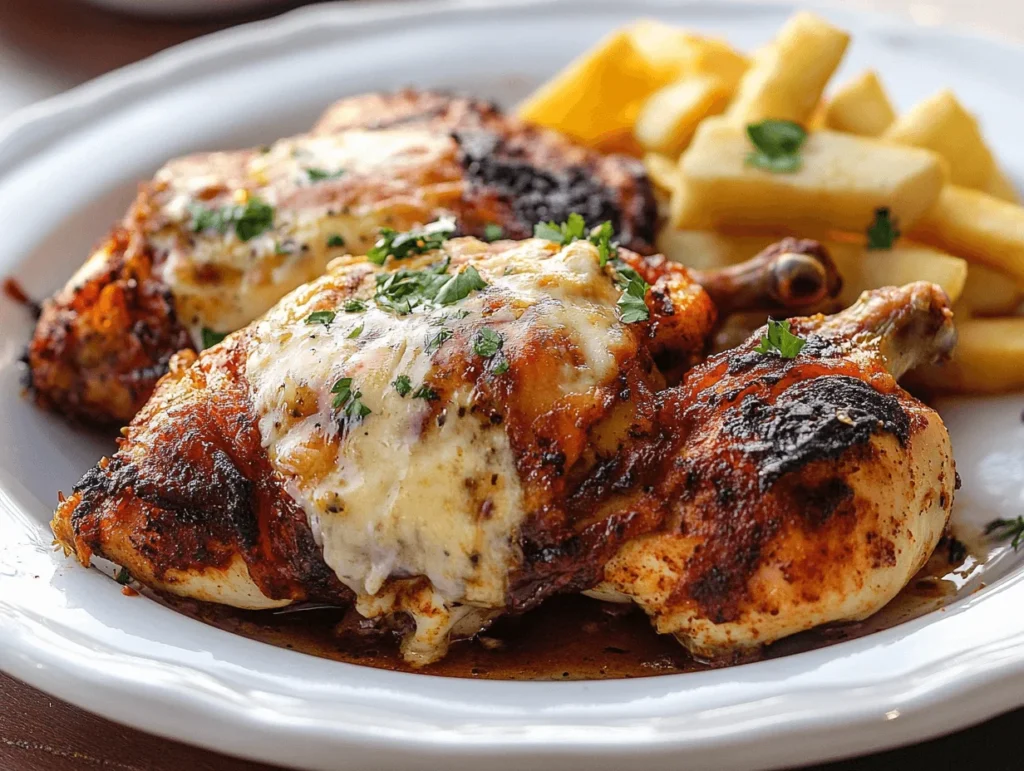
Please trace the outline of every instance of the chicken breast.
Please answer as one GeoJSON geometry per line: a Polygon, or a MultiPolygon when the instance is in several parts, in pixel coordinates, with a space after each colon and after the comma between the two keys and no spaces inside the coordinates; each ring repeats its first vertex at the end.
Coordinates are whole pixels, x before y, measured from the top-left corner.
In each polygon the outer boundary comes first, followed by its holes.
{"type": "Polygon", "coordinates": [[[485,102],[426,92],[356,96],[332,107],[312,133],[284,139],[262,148],[195,155],[171,161],[143,186],[129,212],[61,291],[45,303],[27,355],[31,392],[39,404],[78,420],[101,424],[124,424],[142,407],[175,352],[188,348],[200,350],[259,317],[291,290],[321,275],[331,259],[347,253],[364,254],[379,240],[383,228],[403,231],[448,217],[457,233],[494,237],[522,238],[532,235],[534,224],[578,212],[593,224],[610,219],[624,245],[643,254],[651,252],[656,213],[650,186],[640,163],[627,157],[597,155],[550,131],[527,126],[485,102]]]}

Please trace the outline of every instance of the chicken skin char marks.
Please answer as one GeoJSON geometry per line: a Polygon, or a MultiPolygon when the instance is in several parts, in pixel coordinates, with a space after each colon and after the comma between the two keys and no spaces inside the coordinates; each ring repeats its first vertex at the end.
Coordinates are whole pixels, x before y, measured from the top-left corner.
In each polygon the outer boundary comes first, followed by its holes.
{"type": "Polygon", "coordinates": [[[450,216],[461,234],[519,239],[532,235],[535,224],[579,212],[591,225],[610,220],[622,245],[641,253],[651,252],[657,213],[650,185],[640,162],[624,156],[605,156],[572,143],[555,132],[526,125],[487,102],[430,92],[405,91],[348,98],[330,108],[310,133],[280,140],[264,148],[188,156],[170,162],[142,186],[128,213],[65,286],[44,304],[28,353],[30,391],[38,403],[82,422],[121,426],[137,414],[178,349],[203,347],[259,317],[291,290],[321,275],[330,259],[346,253],[365,254],[376,242],[382,227],[402,232],[450,216]]]}
{"type": "MultiPolygon", "coordinates": [[[[258,322],[200,355],[184,352],[122,438],[118,452],[88,473],[58,509],[52,524],[59,543],[85,563],[94,553],[119,563],[145,584],[181,595],[246,608],[268,608],[309,600],[343,604],[401,635],[404,658],[419,666],[443,657],[450,639],[474,635],[500,614],[524,612],[555,593],[593,591],[605,598],[638,602],[664,630],[699,652],[723,655],[781,637],[808,623],[856,617],[879,606],[934,546],[952,504],[952,462],[942,422],[894,383],[905,366],[942,355],[953,342],[950,314],[940,290],[924,284],[874,292],[843,314],[794,319],[793,330],[807,341],[795,359],[754,351],[757,340],[696,367],[677,385],[657,363],[697,361],[717,315],[708,294],[681,266],[623,250],[603,264],[598,247],[584,239],[565,246],[540,239],[490,244],[459,237],[432,253],[377,266],[351,257],[337,261],[325,276],[295,291],[258,322]],[[622,275],[632,270],[645,282],[646,318],[624,323],[622,275]],[[777,608],[767,607],[771,579],[791,588],[777,608]],[[881,475],[900,493],[886,503],[875,488],[881,475]],[[829,550],[830,559],[797,559],[799,547],[829,550]],[[810,515],[797,503],[809,490],[820,503],[810,515]],[[848,586],[860,589],[861,602],[843,601],[848,586]]],[[[775,280],[793,252],[785,250],[763,260],[759,281],[775,280]]]]}

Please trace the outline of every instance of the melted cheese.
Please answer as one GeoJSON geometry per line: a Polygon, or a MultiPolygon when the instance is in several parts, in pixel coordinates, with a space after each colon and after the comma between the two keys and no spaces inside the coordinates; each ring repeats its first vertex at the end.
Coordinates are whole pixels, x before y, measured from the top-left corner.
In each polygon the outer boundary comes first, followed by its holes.
{"type": "Polygon", "coordinates": [[[367,301],[367,311],[349,314],[339,311],[330,327],[303,322],[325,293],[345,284],[345,267],[294,293],[254,326],[246,370],[263,440],[274,468],[286,479],[286,489],[303,508],[327,563],[359,599],[357,606],[366,616],[408,611],[418,624],[412,645],[422,661],[436,659],[449,630],[465,613],[464,606],[503,608],[510,571],[517,565],[516,535],[524,516],[522,488],[506,429],[473,412],[475,385],[457,376],[436,403],[399,394],[393,384],[399,375],[408,376],[413,390],[430,381],[439,360],[463,370],[474,361],[471,340],[486,325],[504,337],[503,353],[514,367],[530,365],[517,359],[517,352],[538,335],[558,335],[579,352],[550,386],[552,397],[592,390],[617,376],[616,353],[630,342],[630,332],[617,318],[615,303],[619,295],[590,243],[578,242],[562,250],[546,241],[532,240],[496,254],[474,239],[457,239],[445,247],[455,255],[479,252],[471,261],[489,286],[446,308],[422,308],[398,317],[372,303],[372,276],[358,291],[367,301]],[[332,385],[348,376],[371,413],[359,422],[344,418],[333,405],[332,385]],[[443,325],[453,334],[440,350],[428,352],[427,343],[443,325]],[[408,588],[408,579],[425,578],[430,586],[408,588]]]}
{"type": "Polygon", "coordinates": [[[445,210],[439,194],[456,182],[455,142],[444,133],[405,128],[375,131],[353,130],[326,136],[306,135],[279,141],[264,152],[217,153],[180,159],[165,166],[156,174],[155,219],[159,227],[150,240],[165,259],[157,263],[157,274],[174,293],[178,314],[199,345],[203,326],[219,332],[232,332],[259,317],[289,291],[323,274],[330,259],[346,252],[363,253],[372,246],[382,225],[401,230],[433,220],[445,210]],[[211,209],[243,204],[253,196],[274,207],[274,226],[245,242],[230,228],[222,234],[213,230],[191,233],[191,207],[198,204],[211,209]],[[309,178],[310,168],[337,176],[322,181],[309,178]],[[327,247],[330,236],[341,236],[345,246],[327,247]]]}

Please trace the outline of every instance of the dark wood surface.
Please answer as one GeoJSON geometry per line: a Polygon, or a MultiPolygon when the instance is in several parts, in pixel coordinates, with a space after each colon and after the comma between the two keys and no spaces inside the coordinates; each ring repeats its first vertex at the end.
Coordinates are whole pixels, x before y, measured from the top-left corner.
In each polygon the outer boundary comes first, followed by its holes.
{"type": "MultiPolygon", "coordinates": [[[[0,674],[0,771],[57,771],[91,769],[118,771],[270,771],[274,767],[246,762],[132,730],[76,708],[0,674]]],[[[92,10],[72,0],[0,0],[0,54],[17,58],[19,65],[45,74],[53,83],[68,87],[176,43],[228,25],[228,21],[153,22],[135,20],[92,10]]],[[[1024,770],[1020,738],[1024,733],[1024,709],[953,735],[908,748],[819,767],[823,771],[890,771],[983,769],[987,771],[1024,770]]]]}

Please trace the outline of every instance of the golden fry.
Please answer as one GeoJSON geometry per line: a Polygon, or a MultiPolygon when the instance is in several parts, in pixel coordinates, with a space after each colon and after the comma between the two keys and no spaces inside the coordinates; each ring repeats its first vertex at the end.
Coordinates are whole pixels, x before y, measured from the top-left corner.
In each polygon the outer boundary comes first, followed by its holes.
{"type": "Polygon", "coordinates": [[[823,109],[822,124],[823,128],[870,137],[877,137],[887,130],[896,118],[896,113],[876,73],[869,70],[839,88],[823,109]]]}
{"type": "Polygon", "coordinates": [[[849,41],[849,35],[813,14],[802,12],[794,15],[783,27],[773,43],[756,54],[750,67],[740,81],[736,95],[726,115],[737,123],[744,124],[761,121],[768,118],[789,120],[806,125],[828,82],[843,56],[849,41]]]}
{"type": "Polygon", "coordinates": [[[982,319],[957,319],[958,342],[951,361],[941,365],[934,365],[916,370],[912,375],[912,381],[937,392],[950,393],[997,393],[1024,389],[1024,317],[982,319]]]}
{"type": "Polygon", "coordinates": [[[1024,288],[1006,273],[978,264],[972,264],[969,269],[963,292],[957,303],[956,312],[962,316],[987,317],[1012,315],[1024,299],[1024,288]]]}
{"type": "Polygon", "coordinates": [[[699,123],[707,117],[719,114],[725,109],[731,96],[731,91],[715,76],[694,76],[684,78],[654,93],[642,107],[634,127],[634,133],[639,144],[648,150],[671,155],[678,155],[689,143],[699,123]]]}

